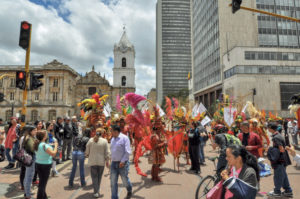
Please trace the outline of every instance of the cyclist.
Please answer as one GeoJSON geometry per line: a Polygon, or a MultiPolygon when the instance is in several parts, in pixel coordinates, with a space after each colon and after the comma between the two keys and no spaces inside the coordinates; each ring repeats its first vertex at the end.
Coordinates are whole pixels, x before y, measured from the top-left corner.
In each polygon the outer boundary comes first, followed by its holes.
{"type": "Polygon", "coordinates": [[[222,124],[217,124],[214,128],[215,136],[215,140],[212,146],[213,146],[213,149],[216,149],[218,146],[220,150],[220,154],[218,160],[217,167],[217,171],[218,179],[221,179],[220,174],[226,167],[227,166],[226,153],[226,148],[230,145],[232,144],[241,145],[241,144],[240,140],[236,137],[232,135],[228,134],[228,128],[222,124]]]}

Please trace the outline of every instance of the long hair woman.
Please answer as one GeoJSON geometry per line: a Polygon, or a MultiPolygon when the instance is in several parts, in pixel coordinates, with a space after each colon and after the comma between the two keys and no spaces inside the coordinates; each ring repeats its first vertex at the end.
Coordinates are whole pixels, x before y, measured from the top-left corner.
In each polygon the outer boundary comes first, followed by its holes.
{"type": "Polygon", "coordinates": [[[36,140],[35,144],[36,158],[36,164],[38,175],[40,179],[39,185],[38,188],[37,199],[47,199],[46,188],[47,182],[50,174],[50,170],[52,165],[52,157],[56,156],[57,151],[57,147],[58,145],[56,141],[54,144],[54,150],[51,145],[47,144],[46,141],[48,137],[47,132],[42,130],[43,131],[38,131],[36,136],[37,140],[36,140]]]}
{"type": "Polygon", "coordinates": [[[259,169],[256,157],[251,154],[246,150],[244,146],[234,145],[230,145],[226,150],[226,158],[231,171],[231,173],[225,169],[221,173],[222,178],[225,182],[223,184],[226,189],[225,195],[224,199],[239,199],[248,198],[251,196],[255,198],[257,191],[258,183],[260,179],[259,173],[259,169]],[[240,181],[233,180],[239,177],[240,181]]]}
{"type": "MultiPolygon", "coordinates": [[[[25,170],[25,174],[23,182],[25,195],[24,193],[24,195],[26,199],[30,199],[31,197],[31,187],[35,171],[36,156],[34,148],[35,141],[36,141],[35,137],[37,132],[37,130],[35,126],[27,126],[27,132],[24,137],[22,141],[22,145],[26,151],[27,153],[31,154],[33,158],[33,162],[31,166],[23,168],[21,172],[21,175],[24,168],[25,170]]],[[[22,181],[23,176],[20,176],[20,180],[22,181]]],[[[22,182],[21,185],[22,187],[22,182]]]]}
{"type": "MultiPolygon", "coordinates": [[[[46,128],[48,135],[49,140],[48,140],[50,145],[54,148],[55,142],[57,142],[57,139],[55,138],[54,131],[54,124],[50,122],[47,122],[46,124],[46,128]]],[[[52,177],[57,177],[59,173],[58,172],[56,168],[56,161],[57,160],[53,159],[52,164],[52,177]]],[[[59,153],[57,153],[55,157],[59,159],[59,153]]]]}
{"type": "Polygon", "coordinates": [[[102,128],[98,128],[96,131],[96,135],[92,138],[89,141],[86,147],[85,155],[88,157],[88,164],[90,167],[90,169],[94,191],[94,197],[96,198],[100,197],[99,194],[100,186],[103,173],[105,164],[108,168],[109,157],[110,151],[109,149],[107,140],[101,137],[102,134],[105,134],[105,130],[102,128]]]}

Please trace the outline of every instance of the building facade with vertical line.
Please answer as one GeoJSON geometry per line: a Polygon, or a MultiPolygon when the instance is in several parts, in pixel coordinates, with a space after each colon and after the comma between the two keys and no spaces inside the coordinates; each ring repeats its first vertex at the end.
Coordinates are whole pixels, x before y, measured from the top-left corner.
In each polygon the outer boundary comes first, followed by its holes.
{"type": "Polygon", "coordinates": [[[157,1],[156,36],[156,78],[157,100],[160,105],[162,102],[165,95],[178,93],[183,90],[188,90],[188,73],[192,70],[191,43],[191,0],[159,0],[157,1]]]}
{"type": "MultiPolygon", "coordinates": [[[[271,16],[240,10],[233,15],[227,1],[219,0],[213,0],[209,1],[201,0],[193,0],[192,8],[193,24],[193,49],[194,53],[193,58],[194,63],[193,68],[193,85],[194,97],[196,102],[201,102],[208,106],[212,105],[216,99],[220,97],[220,93],[225,93],[242,102],[251,101],[260,109],[279,113],[284,117],[289,117],[288,106],[290,98],[293,94],[299,93],[300,89],[300,36],[299,38],[300,25],[295,22],[271,16]]],[[[300,18],[300,0],[257,0],[255,1],[243,1],[242,6],[258,9],[291,17],[300,18]]]]}

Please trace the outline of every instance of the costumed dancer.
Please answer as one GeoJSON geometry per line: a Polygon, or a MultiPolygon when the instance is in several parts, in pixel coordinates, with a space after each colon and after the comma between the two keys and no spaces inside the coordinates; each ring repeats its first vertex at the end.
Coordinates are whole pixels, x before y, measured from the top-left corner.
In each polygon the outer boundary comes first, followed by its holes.
{"type": "Polygon", "coordinates": [[[162,123],[160,118],[156,118],[153,128],[153,132],[150,138],[151,142],[152,152],[151,150],[152,160],[152,168],[151,172],[152,178],[153,181],[162,182],[161,178],[158,176],[160,171],[160,166],[165,163],[164,151],[165,147],[167,144],[165,137],[163,133],[163,128],[162,123]]]}

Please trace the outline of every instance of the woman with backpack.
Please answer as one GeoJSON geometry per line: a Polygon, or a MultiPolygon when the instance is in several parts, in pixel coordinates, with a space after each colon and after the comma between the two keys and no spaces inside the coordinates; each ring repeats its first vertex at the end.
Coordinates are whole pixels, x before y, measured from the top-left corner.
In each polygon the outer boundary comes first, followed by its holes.
{"type": "Polygon", "coordinates": [[[38,131],[36,137],[37,139],[35,143],[34,148],[36,152],[36,162],[38,175],[40,179],[39,185],[38,186],[38,190],[37,199],[46,199],[48,198],[46,192],[46,187],[52,165],[52,157],[56,156],[58,143],[56,141],[54,144],[54,150],[51,145],[47,144],[46,141],[48,137],[47,132],[42,130],[43,131],[38,131]]]}
{"type": "MultiPolygon", "coordinates": [[[[23,137],[21,147],[24,147],[25,151],[29,154],[33,156],[32,157],[33,162],[31,166],[24,167],[22,168],[21,166],[20,181],[22,181],[23,181],[23,183],[21,182],[21,187],[23,184],[25,194],[24,193],[25,199],[30,199],[31,197],[31,187],[35,171],[36,156],[34,148],[34,143],[36,142],[36,138],[35,137],[37,133],[37,130],[35,126],[26,126],[27,131],[26,132],[25,136],[23,137]],[[24,173],[25,171],[25,176],[23,177],[24,173]],[[23,178],[25,179],[23,180],[22,178],[23,178]]],[[[23,188],[22,186],[21,189],[23,188]]]]}

